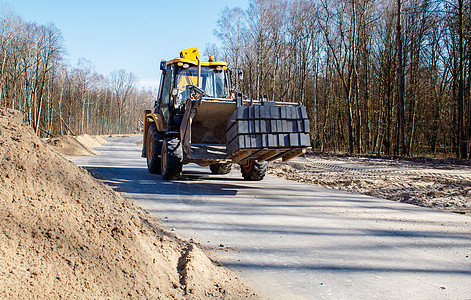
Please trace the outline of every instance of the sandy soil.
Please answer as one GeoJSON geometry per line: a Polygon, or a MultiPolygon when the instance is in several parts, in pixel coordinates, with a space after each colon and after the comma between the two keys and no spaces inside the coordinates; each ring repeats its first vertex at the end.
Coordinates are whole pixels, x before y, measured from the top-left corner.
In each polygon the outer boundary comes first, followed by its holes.
{"type": "Polygon", "coordinates": [[[55,148],[57,151],[66,156],[83,156],[96,155],[100,153],[96,151],[93,148],[103,145],[107,143],[105,139],[107,137],[129,137],[129,135],[111,135],[107,136],[103,135],[97,135],[91,136],[87,134],[84,134],[76,136],[59,136],[51,138],[44,139],[44,142],[55,148]]]}
{"type": "Polygon", "coordinates": [[[226,269],[215,265],[194,243],[182,240],[163,227],[157,219],[94,178],[86,170],[81,169],[36,137],[32,129],[21,123],[21,114],[13,111],[0,108],[0,298],[17,299],[101,298],[112,299],[132,298],[149,299],[256,298],[255,294],[237,276],[226,269]]]}
{"type": "Polygon", "coordinates": [[[85,135],[77,136],[77,137],[65,135],[65,136],[54,137],[46,140],[45,139],[46,143],[53,147],[58,151],[63,154],[67,156],[84,156],[95,155],[100,154],[91,148],[98,146],[99,142],[97,140],[91,141],[92,137],[85,135]]]}
{"type": "Polygon", "coordinates": [[[104,137],[105,136],[98,135],[93,136],[93,138],[101,145],[105,145],[107,142],[104,137]]]}
{"type": "Polygon", "coordinates": [[[92,148],[104,145],[106,142],[104,138],[100,136],[91,136],[87,134],[83,134],[76,137],[75,138],[78,142],[85,146],[85,147],[92,148]]]}
{"type": "Polygon", "coordinates": [[[466,214],[471,214],[471,167],[468,161],[418,159],[406,160],[338,155],[318,155],[310,154],[284,163],[277,161],[271,163],[267,173],[271,175],[300,182],[341,190],[360,193],[436,209],[466,214]]]}

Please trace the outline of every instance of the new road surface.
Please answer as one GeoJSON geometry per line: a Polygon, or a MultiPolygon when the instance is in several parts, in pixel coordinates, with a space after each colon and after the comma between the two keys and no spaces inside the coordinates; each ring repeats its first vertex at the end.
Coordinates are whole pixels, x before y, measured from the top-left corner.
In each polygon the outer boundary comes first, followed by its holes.
{"type": "Polygon", "coordinates": [[[183,178],[177,181],[163,181],[160,176],[148,173],[145,159],[141,157],[141,150],[135,143],[142,137],[135,136],[128,138],[109,138],[109,143],[96,149],[101,155],[76,158],[75,163],[104,177],[108,183],[163,220],[165,224],[185,239],[192,239],[207,248],[220,263],[239,274],[264,297],[278,299],[471,299],[471,216],[442,212],[377,198],[322,188],[269,177],[260,182],[243,181],[239,171],[234,169],[229,175],[211,175],[209,169],[193,165],[184,165],[183,178]]]}

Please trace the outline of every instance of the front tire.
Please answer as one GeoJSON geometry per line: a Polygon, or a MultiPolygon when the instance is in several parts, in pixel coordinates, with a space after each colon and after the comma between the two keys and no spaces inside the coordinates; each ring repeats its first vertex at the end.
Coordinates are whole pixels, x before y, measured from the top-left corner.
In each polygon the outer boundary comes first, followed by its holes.
{"type": "Polygon", "coordinates": [[[259,181],[263,180],[266,174],[268,166],[268,162],[264,161],[265,162],[259,162],[254,160],[250,160],[244,164],[240,164],[242,175],[245,181],[246,180],[255,181],[259,181]]]}
{"type": "Polygon", "coordinates": [[[161,168],[162,178],[165,180],[174,180],[180,178],[182,174],[183,160],[183,154],[181,142],[179,138],[172,137],[168,137],[164,139],[162,144],[161,157],[161,168]]]}
{"type": "Polygon", "coordinates": [[[224,174],[222,175],[228,174],[230,173],[232,166],[232,164],[230,163],[221,163],[217,164],[212,164],[209,166],[212,173],[213,174],[224,174]]]}
{"type": "Polygon", "coordinates": [[[155,124],[153,122],[149,127],[147,135],[147,142],[146,149],[147,153],[146,154],[148,171],[153,174],[161,174],[161,159],[162,137],[161,133],[158,132],[155,124]]]}

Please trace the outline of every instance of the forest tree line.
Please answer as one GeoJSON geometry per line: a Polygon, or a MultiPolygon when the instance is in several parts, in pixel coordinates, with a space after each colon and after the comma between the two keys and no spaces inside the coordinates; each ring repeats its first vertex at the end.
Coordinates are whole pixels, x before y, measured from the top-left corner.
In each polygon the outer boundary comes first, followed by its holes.
{"type": "Polygon", "coordinates": [[[18,110],[25,114],[25,122],[32,126],[36,133],[43,137],[67,134],[77,135],[85,133],[90,134],[104,134],[127,133],[138,130],[144,109],[150,106],[154,97],[152,91],[144,91],[137,88],[138,80],[135,75],[122,69],[114,71],[107,76],[95,72],[91,62],[85,59],[79,59],[76,67],[72,67],[65,61],[66,51],[61,31],[52,24],[42,25],[25,21],[11,12],[3,11],[0,16],[0,107],[6,107],[18,110]]]}
{"type": "Polygon", "coordinates": [[[470,154],[471,124],[471,2],[466,0],[251,0],[247,9],[227,8],[221,12],[215,32],[222,46],[208,45],[206,51],[216,54],[218,59],[227,60],[232,68],[244,70],[244,80],[238,88],[250,98],[259,98],[264,94],[277,101],[302,102],[309,111],[312,142],[315,150],[357,153],[396,155],[442,155],[468,158],[470,154]]]}

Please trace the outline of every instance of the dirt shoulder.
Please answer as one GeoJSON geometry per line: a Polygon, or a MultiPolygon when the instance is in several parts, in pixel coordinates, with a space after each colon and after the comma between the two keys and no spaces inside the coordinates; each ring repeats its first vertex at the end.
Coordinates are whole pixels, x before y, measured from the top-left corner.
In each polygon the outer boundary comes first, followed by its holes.
{"type": "Polygon", "coordinates": [[[15,299],[101,298],[114,299],[130,298],[145,299],[180,299],[225,298],[230,299],[257,298],[254,292],[229,270],[218,266],[208,258],[202,250],[192,242],[183,240],[164,227],[157,218],[137,206],[94,178],[85,170],[78,167],[38,138],[31,128],[21,123],[22,116],[18,112],[0,108],[0,258],[0,298],[15,299]]]}
{"type": "Polygon", "coordinates": [[[334,189],[370,195],[386,199],[418,205],[438,210],[442,210],[471,215],[471,162],[464,160],[438,159],[399,159],[336,155],[308,154],[304,156],[285,163],[278,161],[271,163],[268,171],[270,175],[305,183],[312,184],[334,189]]]}

